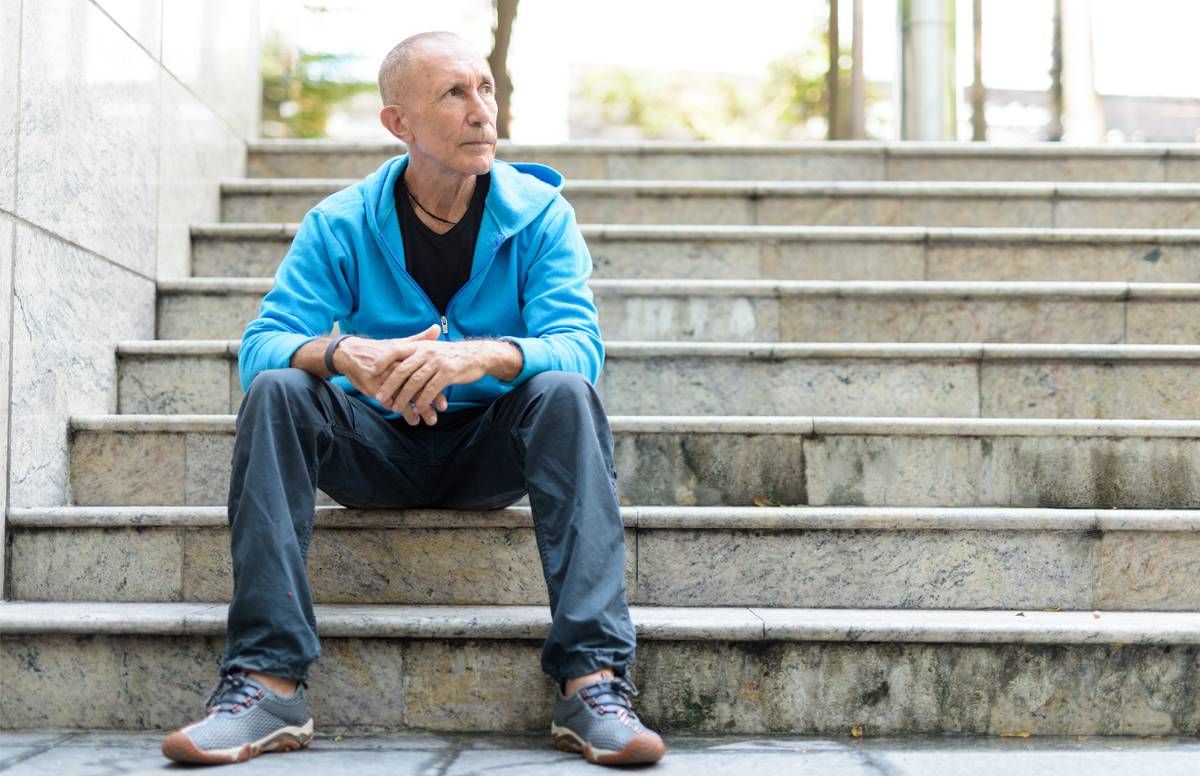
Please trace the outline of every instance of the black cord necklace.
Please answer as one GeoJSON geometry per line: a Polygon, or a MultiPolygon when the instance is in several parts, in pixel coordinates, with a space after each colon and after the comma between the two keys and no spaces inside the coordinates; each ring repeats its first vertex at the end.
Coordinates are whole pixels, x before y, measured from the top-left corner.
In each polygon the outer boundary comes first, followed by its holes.
{"type": "Polygon", "coordinates": [[[406,187],[406,191],[414,204],[421,210],[431,217],[441,222],[452,226],[457,225],[458,221],[451,221],[443,218],[433,213],[423,206],[412,193],[411,190],[406,187]]]}

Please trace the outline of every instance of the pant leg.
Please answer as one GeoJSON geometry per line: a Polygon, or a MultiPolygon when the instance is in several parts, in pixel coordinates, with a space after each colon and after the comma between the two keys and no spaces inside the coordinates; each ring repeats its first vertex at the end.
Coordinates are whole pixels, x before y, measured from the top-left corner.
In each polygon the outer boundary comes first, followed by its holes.
{"type": "Polygon", "coordinates": [[[464,509],[498,508],[516,502],[528,489],[538,547],[549,594],[552,623],[542,654],[542,670],[559,681],[609,666],[622,675],[635,658],[635,633],[629,616],[624,578],[625,543],[617,496],[612,434],[600,399],[593,386],[581,374],[545,371],[495,401],[456,448],[436,451],[448,459],[439,481],[437,506],[464,509]]]}
{"type": "Polygon", "coordinates": [[[313,531],[316,488],[320,488],[347,507],[373,507],[379,482],[388,481],[388,495],[394,506],[417,506],[429,503],[433,475],[422,440],[393,427],[367,405],[352,398],[336,386],[297,368],[267,370],[254,378],[238,413],[228,505],[234,584],[233,598],[229,610],[226,647],[222,669],[235,667],[302,680],[306,678],[308,665],[320,655],[306,564],[307,553],[313,531]]]}

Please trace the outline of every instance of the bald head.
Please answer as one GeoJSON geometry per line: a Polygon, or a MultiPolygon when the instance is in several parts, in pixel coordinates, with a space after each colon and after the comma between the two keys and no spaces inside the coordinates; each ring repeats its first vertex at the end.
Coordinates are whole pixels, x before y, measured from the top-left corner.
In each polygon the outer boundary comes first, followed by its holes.
{"type": "Polygon", "coordinates": [[[431,31],[417,34],[404,39],[389,52],[381,64],[378,75],[378,83],[383,105],[399,105],[411,91],[413,78],[416,69],[413,65],[422,52],[431,49],[456,52],[465,58],[483,59],[474,51],[464,39],[454,33],[445,31],[431,31]]]}

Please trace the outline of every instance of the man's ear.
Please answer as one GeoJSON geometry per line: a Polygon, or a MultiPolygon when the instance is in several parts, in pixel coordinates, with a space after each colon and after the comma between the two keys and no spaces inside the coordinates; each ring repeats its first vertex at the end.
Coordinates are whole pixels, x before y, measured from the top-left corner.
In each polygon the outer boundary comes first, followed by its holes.
{"type": "Polygon", "coordinates": [[[411,130],[407,116],[399,105],[387,105],[382,108],[379,114],[381,123],[392,135],[407,143],[411,140],[411,130]]]}

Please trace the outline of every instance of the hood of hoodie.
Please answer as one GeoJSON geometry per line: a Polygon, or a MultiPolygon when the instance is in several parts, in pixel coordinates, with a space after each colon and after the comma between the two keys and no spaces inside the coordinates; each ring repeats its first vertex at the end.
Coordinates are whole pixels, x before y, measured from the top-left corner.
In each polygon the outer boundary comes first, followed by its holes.
{"type": "MultiPolygon", "coordinates": [[[[483,220],[480,226],[481,243],[486,233],[497,246],[529,224],[551,204],[562,190],[564,179],[562,174],[550,167],[534,163],[509,163],[496,159],[491,170],[492,181],[485,201],[483,220]]],[[[405,154],[388,160],[360,184],[363,194],[366,221],[371,232],[383,252],[404,265],[394,193],[397,177],[404,173],[410,157],[405,154]]]]}

